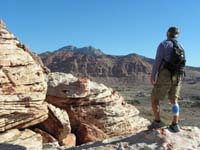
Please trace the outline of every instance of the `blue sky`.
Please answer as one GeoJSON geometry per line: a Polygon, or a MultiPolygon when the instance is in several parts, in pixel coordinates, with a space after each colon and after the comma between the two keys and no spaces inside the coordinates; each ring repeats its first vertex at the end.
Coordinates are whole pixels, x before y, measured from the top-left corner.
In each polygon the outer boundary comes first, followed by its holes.
{"type": "Polygon", "coordinates": [[[1,7],[0,12],[0,18],[3,19],[10,31],[14,33],[18,38],[22,42],[29,46],[31,50],[37,53],[41,53],[45,51],[52,51],[67,45],[73,45],[78,47],[82,47],[91,45],[102,50],[104,53],[116,55],[125,55],[131,53],[136,53],[147,57],[154,58],[158,44],[166,38],[166,31],[168,27],[173,25],[179,27],[181,32],[179,40],[185,48],[187,60],[187,65],[200,67],[200,0],[169,0],[165,1],[159,0],[0,0],[1,7]]]}

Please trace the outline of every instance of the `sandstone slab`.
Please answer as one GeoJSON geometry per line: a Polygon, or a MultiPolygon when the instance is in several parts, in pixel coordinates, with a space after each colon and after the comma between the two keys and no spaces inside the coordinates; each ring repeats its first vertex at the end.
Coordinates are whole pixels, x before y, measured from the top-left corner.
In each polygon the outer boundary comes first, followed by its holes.
{"type": "Polygon", "coordinates": [[[40,134],[36,134],[36,133],[28,129],[24,130],[25,131],[20,131],[17,129],[12,129],[0,134],[0,149],[3,150],[13,150],[17,149],[22,150],[42,150],[43,145],[42,140],[42,136],[40,134]]]}

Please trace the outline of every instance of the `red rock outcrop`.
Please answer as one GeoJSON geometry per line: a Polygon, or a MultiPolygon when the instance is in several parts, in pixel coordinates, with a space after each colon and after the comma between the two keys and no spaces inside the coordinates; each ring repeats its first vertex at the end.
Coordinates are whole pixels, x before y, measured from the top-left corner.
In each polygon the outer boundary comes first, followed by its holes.
{"type": "Polygon", "coordinates": [[[115,91],[111,88],[106,87],[105,85],[93,82],[86,78],[74,78],[71,74],[57,73],[50,73],[49,76],[48,88],[47,97],[47,102],[66,110],[68,113],[71,125],[72,130],[77,136],[77,140],[78,144],[92,141],[101,140],[110,137],[127,134],[128,133],[136,133],[142,130],[146,129],[146,127],[150,122],[139,116],[139,111],[133,106],[126,103],[123,98],[119,93],[115,91]]]}
{"type": "Polygon", "coordinates": [[[42,63],[37,55],[32,54],[26,46],[20,43],[20,42],[13,34],[9,32],[2,20],[0,22],[0,131],[4,131],[11,128],[24,128],[38,123],[43,121],[47,118],[48,114],[47,104],[44,102],[46,94],[47,89],[47,85],[46,81],[43,67],[42,63]]]}

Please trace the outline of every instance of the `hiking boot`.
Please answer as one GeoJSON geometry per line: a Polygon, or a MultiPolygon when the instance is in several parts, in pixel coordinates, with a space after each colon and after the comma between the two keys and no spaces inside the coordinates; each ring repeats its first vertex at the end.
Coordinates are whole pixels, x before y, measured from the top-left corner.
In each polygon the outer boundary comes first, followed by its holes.
{"type": "Polygon", "coordinates": [[[158,121],[154,120],[151,124],[151,125],[148,126],[149,131],[150,130],[153,129],[157,129],[165,126],[165,124],[161,121],[160,120],[158,121]]]}
{"type": "Polygon", "coordinates": [[[178,124],[176,123],[172,123],[169,127],[169,128],[171,132],[176,132],[174,133],[179,132],[180,132],[180,128],[178,124]]]}

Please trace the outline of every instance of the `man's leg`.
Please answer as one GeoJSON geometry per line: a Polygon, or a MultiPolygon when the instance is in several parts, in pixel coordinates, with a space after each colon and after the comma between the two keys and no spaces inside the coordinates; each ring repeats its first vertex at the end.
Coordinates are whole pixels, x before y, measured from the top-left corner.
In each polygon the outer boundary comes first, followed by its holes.
{"type": "Polygon", "coordinates": [[[172,84],[170,90],[168,94],[169,94],[168,97],[170,100],[170,101],[172,108],[172,113],[173,115],[172,120],[172,124],[177,124],[179,119],[179,111],[178,98],[180,94],[181,85],[181,81],[179,76],[174,76],[174,80],[172,80],[172,84]]]}
{"type": "Polygon", "coordinates": [[[176,100],[171,99],[170,101],[172,105],[172,112],[173,116],[171,126],[170,124],[169,129],[173,132],[179,132],[180,130],[180,128],[178,124],[179,114],[179,106],[176,100]]]}
{"type": "Polygon", "coordinates": [[[156,82],[154,85],[153,90],[152,88],[151,99],[152,110],[153,112],[154,120],[151,125],[150,127],[153,127],[155,130],[155,128],[159,128],[164,126],[164,124],[161,120],[160,115],[160,109],[159,100],[160,100],[164,99],[168,92],[171,85],[170,84],[171,78],[166,75],[170,75],[169,71],[165,69],[164,69],[160,71],[156,82]]]}
{"type": "Polygon", "coordinates": [[[159,101],[155,96],[151,96],[151,100],[153,113],[154,119],[152,123],[150,123],[152,124],[148,126],[148,129],[155,129],[160,128],[164,126],[164,124],[160,119],[160,110],[159,101]]]}
{"type": "Polygon", "coordinates": [[[152,107],[154,118],[155,121],[159,121],[160,119],[160,110],[159,101],[155,96],[151,96],[151,101],[152,107]]]}
{"type": "Polygon", "coordinates": [[[172,111],[173,115],[172,120],[172,124],[177,124],[179,119],[179,106],[177,101],[172,99],[171,98],[170,102],[172,106],[172,111]]]}

